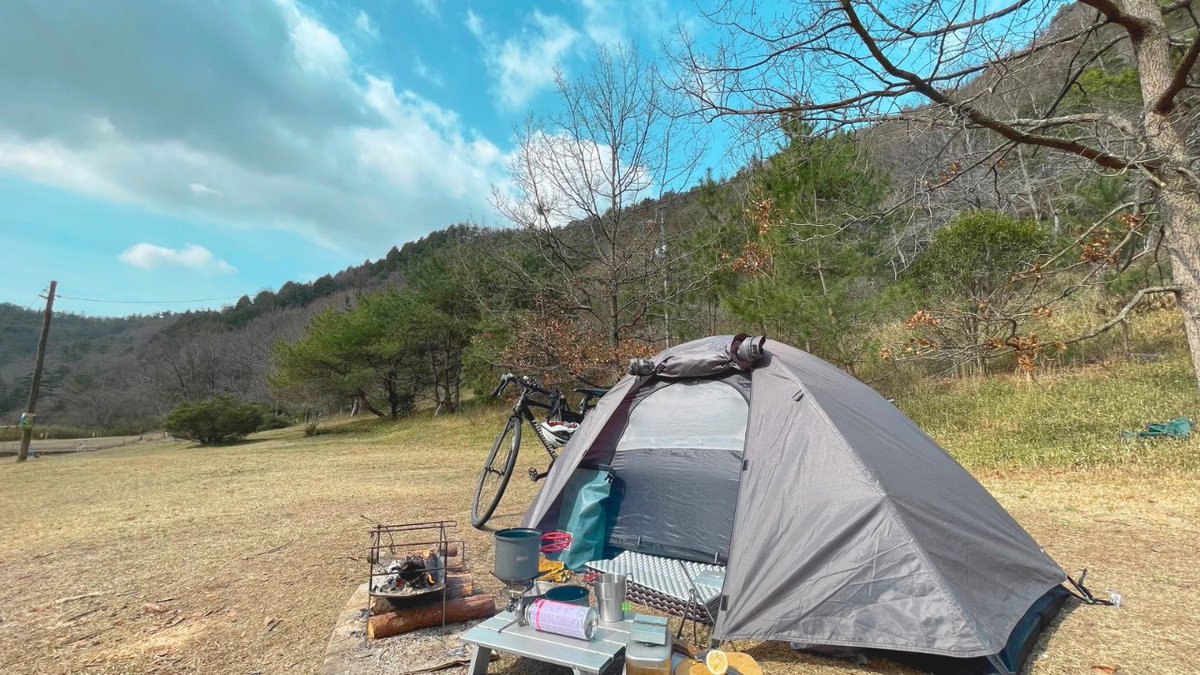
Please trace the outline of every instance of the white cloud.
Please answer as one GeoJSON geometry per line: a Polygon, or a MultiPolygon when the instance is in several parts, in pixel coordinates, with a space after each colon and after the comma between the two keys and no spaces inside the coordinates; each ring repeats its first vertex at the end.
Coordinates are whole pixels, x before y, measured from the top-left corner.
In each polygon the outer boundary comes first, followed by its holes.
{"type": "Polygon", "coordinates": [[[303,12],[297,4],[284,0],[276,0],[289,22],[294,58],[305,71],[332,78],[347,76],[350,56],[338,37],[313,17],[303,12]]]}
{"type": "Polygon", "coordinates": [[[591,40],[599,44],[607,44],[624,42],[626,27],[623,12],[619,11],[622,4],[610,2],[610,0],[580,0],[586,14],[584,29],[591,40]]]}
{"type": "Polygon", "coordinates": [[[414,0],[415,4],[426,13],[430,16],[435,18],[440,16],[440,6],[441,0],[414,0]]]}
{"type": "Polygon", "coordinates": [[[482,18],[471,9],[468,9],[464,22],[469,32],[477,38],[484,39],[485,30],[483,24],[482,18]]]}
{"type": "Polygon", "coordinates": [[[414,60],[413,72],[419,77],[438,87],[444,86],[444,81],[440,73],[429,67],[418,55],[414,60]]]}
{"type": "Polygon", "coordinates": [[[354,23],[357,30],[367,37],[373,40],[379,39],[380,35],[378,27],[372,21],[369,15],[364,11],[361,8],[356,15],[354,23]]]}
{"type": "Polygon", "coordinates": [[[623,0],[578,0],[585,13],[583,29],[591,41],[599,45],[615,45],[630,42],[629,34],[639,32],[656,38],[669,29],[672,16],[666,0],[641,0],[637,2],[627,2],[623,0]]]}
{"type": "Polygon", "coordinates": [[[353,61],[339,37],[293,0],[252,3],[222,3],[220,13],[193,4],[121,3],[119,21],[112,6],[78,0],[71,11],[44,11],[38,3],[0,3],[0,63],[21,63],[24,67],[0,69],[0,172],[102,199],[137,205],[171,216],[239,227],[279,227],[301,232],[320,244],[375,256],[381,248],[489,211],[488,186],[503,177],[503,158],[496,146],[470,129],[453,113],[409,91],[396,91],[390,80],[353,61]],[[143,25],[155,25],[166,51],[157,51],[139,35],[143,25]]]}
{"type": "Polygon", "coordinates": [[[198,196],[209,195],[220,195],[220,192],[202,183],[192,183],[188,185],[192,193],[198,196]]]}
{"type": "Polygon", "coordinates": [[[501,40],[483,30],[482,21],[470,11],[467,20],[468,27],[484,46],[486,65],[496,79],[496,94],[499,104],[506,109],[515,110],[524,107],[541,91],[553,85],[557,68],[581,35],[560,17],[534,10],[518,34],[501,40]]]}
{"type": "Polygon", "coordinates": [[[180,267],[202,271],[229,274],[236,272],[235,268],[223,260],[218,259],[206,247],[190,244],[181,249],[174,249],[143,242],[135,245],[121,253],[118,257],[122,262],[143,269],[153,269],[161,267],[180,267]]]}

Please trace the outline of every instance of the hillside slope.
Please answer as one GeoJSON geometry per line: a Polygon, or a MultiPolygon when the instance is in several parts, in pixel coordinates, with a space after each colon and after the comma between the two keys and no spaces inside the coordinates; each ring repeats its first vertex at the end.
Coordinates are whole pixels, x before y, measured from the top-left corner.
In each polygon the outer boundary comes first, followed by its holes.
{"type": "MultiPolygon", "coordinates": [[[[221,361],[219,369],[229,377],[213,389],[265,398],[270,349],[278,339],[296,339],[314,314],[328,307],[346,303],[358,292],[403,285],[404,270],[411,264],[477,231],[469,226],[455,225],[391,249],[386,255],[306,283],[288,282],[275,291],[263,290],[220,309],[111,318],[56,312],[48,345],[40,413],[42,423],[81,425],[102,430],[116,425],[134,429],[163,414],[175,398],[158,396],[162,385],[185,390],[200,361],[221,361]]],[[[0,303],[0,425],[15,423],[18,412],[25,406],[43,312],[0,303]]]]}

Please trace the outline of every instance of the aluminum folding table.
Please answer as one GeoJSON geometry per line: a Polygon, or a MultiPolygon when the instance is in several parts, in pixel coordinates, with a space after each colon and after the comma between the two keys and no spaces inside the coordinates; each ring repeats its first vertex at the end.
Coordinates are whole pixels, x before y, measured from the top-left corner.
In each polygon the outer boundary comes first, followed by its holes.
{"type": "Polygon", "coordinates": [[[459,639],[472,646],[472,657],[469,670],[470,675],[483,675],[487,673],[491,652],[497,651],[570,668],[577,675],[607,675],[620,673],[624,660],[624,652],[633,623],[629,613],[620,623],[598,623],[592,640],[588,641],[536,631],[531,627],[518,624],[513,612],[502,612],[468,630],[459,639]]]}

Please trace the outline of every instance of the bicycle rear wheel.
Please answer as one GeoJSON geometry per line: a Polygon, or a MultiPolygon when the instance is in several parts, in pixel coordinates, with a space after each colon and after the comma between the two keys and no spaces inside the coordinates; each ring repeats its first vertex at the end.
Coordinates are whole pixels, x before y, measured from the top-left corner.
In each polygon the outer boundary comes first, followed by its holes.
{"type": "Polygon", "coordinates": [[[474,528],[481,528],[490,519],[498,505],[509,482],[515,466],[521,438],[521,419],[515,416],[511,416],[494,444],[482,470],[472,504],[471,521],[474,528]]]}

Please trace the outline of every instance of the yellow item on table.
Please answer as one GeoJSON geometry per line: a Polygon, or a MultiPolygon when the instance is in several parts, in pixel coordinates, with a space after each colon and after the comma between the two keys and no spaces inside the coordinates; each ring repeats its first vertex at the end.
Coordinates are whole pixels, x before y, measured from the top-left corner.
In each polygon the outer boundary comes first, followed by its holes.
{"type": "MultiPolygon", "coordinates": [[[[728,660],[727,667],[734,669],[741,675],[764,675],[764,671],[750,655],[738,652],[725,652],[724,654],[728,660]]],[[[686,659],[676,667],[675,675],[711,675],[712,672],[705,663],[691,659],[686,659]]]]}
{"type": "Polygon", "coordinates": [[[559,561],[552,561],[542,557],[539,561],[539,575],[538,580],[556,583],[563,583],[567,581],[571,578],[571,574],[570,570],[565,569],[564,563],[559,561]]]}

